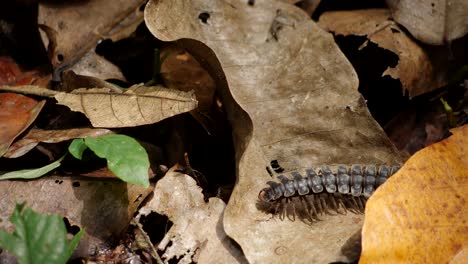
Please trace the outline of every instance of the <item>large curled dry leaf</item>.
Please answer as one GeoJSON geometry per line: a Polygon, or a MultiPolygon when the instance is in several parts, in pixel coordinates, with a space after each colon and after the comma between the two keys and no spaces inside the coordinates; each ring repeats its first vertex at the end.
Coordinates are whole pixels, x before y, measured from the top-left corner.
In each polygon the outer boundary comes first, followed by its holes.
{"type": "Polygon", "coordinates": [[[27,206],[41,213],[58,214],[67,218],[71,225],[75,225],[85,229],[91,240],[90,249],[100,243],[108,243],[113,239],[119,237],[128,226],[133,215],[144,198],[151,192],[152,188],[144,188],[117,180],[99,181],[81,177],[45,177],[37,180],[29,181],[12,180],[8,181],[0,181],[0,191],[3,195],[0,201],[0,228],[4,228],[10,232],[13,227],[8,219],[16,203],[26,202],[27,206]]]}
{"type": "Polygon", "coordinates": [[[391,10],[394,20],[402,25],[417,39],[423,42],[433,45],[443,45],[455,39],[460,38],[468,33],[468,1],[464,0],[385,0],[391,10]]]}
{"type": "Polygon", "coordinates": [[[265,169],[271,160],[276,160],[287,171],[329,163],[378,163],[397,163],[401,161],[396,150],[370,115],[363,99],[357,90],[358,82],[352,67],[333,41],[333,37],[319,28],[303,11],[292,5],[273,0],[255,1],[254,6],[245,1],[219,1],[211,0],[185,1],[149,1],[145,10],[145,21],[151,32],[158,38],[165,41],[177,40],[209,70],[215,80],[233,128],[236,151],[238,181],[224,214],[224,226],[227,233],[239,243],[248,260],[253,263],[288,263],[297,262],[324,263],[347,259],[341,253],[341,245],[360,228],[363,216],[351,214],[335,216],[324,216],[322,221],[310,226],[301,222],[281,221],[258,210],[255,205],[259,192],[271,178],[265,169]]]}
{"type": "Polygon", "coordinates": [[[120,22],[127,17],[133,17],[135,20],[140,21],[139,17],[132,15],[134,11],[139,9],[144,0],[120,0],[111,2],[106,0],[93,0],[95,1],[66,2],[55,4],[43,2],[40,3],[38,13],[38,23],[44,25],[49,33],[48,45],[52,54],[51,62],[55,68],[63,68],[69,66],[74,63],[91,49],[106,35],[113,29],[119,27],[120,22]]]}
{"type": "Polygon", "coordinates": [[[363,250],[360,263],[466,263],[468,259],[468,163],[466,157],[466,149],[468,149],[468,125],[452,130],[453,135],[447,139],[423,149],[410,158],[402,169],[388,180],[370,199],[367,205],[366,214],[363,230],[363,250]]]}
{"type": "Polygon", "coordinates": [[[190,176],[176,172],[172,169],[158,182],[154,190],[154,196],[146,205],[139,210],[140,213],[138,217],[154,212],[165,215],[174,223],[158,246],[158,250],[164,252],[163,257],[165,263],[172,259],[177,259],[179,263],[239,263],[235,260],[243,257],[241,253],[234,245],[232,241],[225,233],[222,227],[222,216],[225,206],[224,202],[218,198],[210,198],[208,203],[205,202],[200,188],[190,176]]]}
{"type": "Polygon", "coordinates": [[[390,11],[386,9],[369,9],[362,10],[326,12],[320,18],[319,25],[325,29],[339,35],[349,35],[366,36],[372,42],[383,48],[395,53],[399,59],[398,64],[394,67],[389,67],[383,72],[383,76],[388,75],[401,81],[403,89],[407,90],[410,97],[412,97],[423,94],[438,88],[446,84],[445,75],[441,73],[440,68],[431,62],[430,57],[425,50],[424,50],[403,31],[399,27],[396,23],[390,20],[390,11]]]}
{"type": "Polygon", "coordinates": [[[197,106],[197,102],[194,97],[193,93],[177,91],[158,86],[146,87],[142,85],[134,85],[122,93],[110,93],[109,89],[104,88],[82,89],[78,89],[74,90],[70,93],[58,93],[55,97],[59,103],[67,106],[72,110],[84,113],[90,120],[94,127],[125,127],[142,125],[154,123],[166,118],[195,109],[197,106]]]}

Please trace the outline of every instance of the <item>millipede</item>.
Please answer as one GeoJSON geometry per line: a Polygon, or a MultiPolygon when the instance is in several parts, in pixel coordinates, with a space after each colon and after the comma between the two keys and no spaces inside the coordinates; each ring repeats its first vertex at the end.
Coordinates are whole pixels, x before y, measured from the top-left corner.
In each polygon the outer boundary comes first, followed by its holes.
{"type": "Polygon", "coordinates": [[[319,167],[305,169],[305,177],[298,171],[290,172],[291,177],[287,177],[283,174],[279,174],[277,177],[279,181],[267,181],[268,186],[259,192],[257,204],[257,208],[262,211],[273,214],[273,216],[278,215],[281,220],[287,218],[292,221],[296,220],[296,215],[301,220],[308,223],[312,223],[320,220],[320,215],[327,214],[345,214],[349,211],[359,214],[364,212],[365,204],[367,200],[377,188],[385,182],[388,178],[399,170],[401,166],[375,165],[365,165],[355,164],[350,166],[342,165],[333,166],[323,165],[319,167]]]}

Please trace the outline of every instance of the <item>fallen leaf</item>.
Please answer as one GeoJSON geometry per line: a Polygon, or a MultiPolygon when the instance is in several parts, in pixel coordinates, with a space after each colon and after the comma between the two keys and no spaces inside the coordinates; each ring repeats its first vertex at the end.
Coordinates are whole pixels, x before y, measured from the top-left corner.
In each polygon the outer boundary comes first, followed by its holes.
{"type": "Polygon", "coordinates": [[[152,190],[152,188],[143,188],[117,180],[103,180],[97,181],[90,178],[61,176],[61,177],[52,176],[30,181],[16,180],[0,181],[0,191],[3,195],[0,201],[0,228],[4,228],[10,232],[14,229],[8,219],[16,204],[24,202],[34,210],[41,213],[58,214],[67,218],[71,225],[75,225],[81,228],[86,228],[86,232],[90,239],[89,252],[94,252],[102,244],[112,243],[113,239],[118,239],[129,225],[130,221],[140,204],[152,190]]]}
{"type": "Polygon", "coordinates": [[[20,86],[0,86],[0,91],[12,92],[25,94],[42,96],[51,97],[59,93],[56,91],[52,90],[42,87],[34,85],[22,85],[20,86]]]}
{"type": "Polygon", "coordinates": [[[109,89],[102,88],[84,89],[77,89],[69,93],[60,93],[55,96],[59,104],[65,105],[72,110],[84,113],[90,120],[94,127],[125,127],[142,125],[154,123],[177,114],[189,111],[197,107],[197,102],[192,93],[182,92],[156,86],[146,87],[142,85],[134,85],[122,93],[110,93],[109,89]]]}
{"type": "Polygon", "coordinates": [[[110,2],[106,0],[96,0],[77,3],[66,2],[59,4],[53,4],[41,2],[38,9],[38,23],[47,26],[50,30],[54,32],[55,39],[49,39],[46,43],[53,41],[54,50],[50,50],[51,54],[51,62],[56,70],[69,66],[73,64],[95,46],[98,42],[105,35],[118,26],[120,22],[137,10],[145,0],[122,0],[110,2]]]}
{"type": "MultiPolygon", "coordinates": [[[[114,79],[123,81],[127,81],[126,80],[119,68],[101,56],[97,55],[94,50],[90,50],[74,65],[69,69],[79,75],[89,76],[97,78],[103,80],[114,79]]],[[[89,87],[87,86],[80,86],[83,87],[89,87]]]]}
{"type": "Polygon", "coordinates": [[[31,71],[22,71],[15,61],[8,57],[0,57],[0,85],[12,85],[16,86],[34,84],[45,87],[48,83],[51,77],[49,74],[44,76],[38,71],[33,70],[31,71]]]}
{"type": "Polygon", "coordinates": [[[85,87],[88,89],[91,88],[106,88],[113,92],[120,93],[124,90],[123,89],[114,84],[113,84],[102,79],[91,76],[80,75],[75,73],[71,70],[67,70],[62,73],[61,77],[62,81],[56,88],[57,91],[66,92],[72,92],[73,90],[85,87]]]}
{"type": "Polygon", "coordinates": [[[20,139],[15,142],[10,146],[8,151],[2,156],[8,158],[15,158],[20,157],[28,152],[36,146],[41,142],[46,143],[56,143],[78,138],[90,137],[94,137],[113,133],[113,131],[105,129],[82,128],[59,130],[44,130],[40,129],[32,128],[20,139]]]}
{"type": "Polygon", "coordinates": [[[466,150],[468,146],[468,125],[451,130],[453,135],[446,139],[423,149],[415,154],[406,162],[405,166],[394,175],[369,199],[366,209],[366,215],[363,230],[363,248],[360,263],[450,263],[455,259],[454,263],[466,263],[468,259],[468,214],[468,162],[466,158],[466,150]]]}
{"type": "Polygon", "coordinates": [[[198,111],[203,112],[209,112],[212,106],[214,100],[213,99],[215,92],[215,83],[207,71],[203,69],[197,61],[186,51],[174,45],[162,50],[160,54],[169,54],[161,66],[161,74],[164,80],[165,85],[171,88],[186,92],[194,90],[198,103],[198,111]]]}
{"type": "Polygon", "coordinates": [[[259,192],[271,178],[265,169],[275,159],[288,172],[299,169],[329,163],[378,163],[399,163],[401,158],[382,130],[369,114],[364,100],[357,91],[358,81],[354,70],[334,42],[331,35],[323,31],[301,10],[294,6],[276,1],[256,1],[253,6],[244,1],[234,1],[226,2],[205,0],[187,1],[148,1],[145,11],[145,21],[150,31],[160,40],[173,41],[187,49],[214,78],[222,101],[233,129],[238,178],[233,192],[224,214],[224,227],[227,234],[238,242],[250,262],[287,263],[302,262],[322,263],[347,260],[340,252],[342,244],[360,228],[363,216],[357,215],[324,216],[323,220],[312,226],[299,222],[281,221],[257,210],[255,205],[259,192]]]}
{"type": "Polygon", "coordinates": [[[386,9],[368,9],[362,10],[327,12],[320,16],[319,25],[325,29],[339,35],[347,35],[367,36],[368,39],[382,48],[389,50],[397,55],[399,59],[398,64],[394,67],[390,67],[385,70],[382,75],[388,75],[395,79],[399,79],[404,90],[408,91],[409,96],[412,97],[426,93],[438,88],[446,84],[446,77],[443,68],[432,62],[428,53],[409,36],[394,22],[390,20],[390,11],[386,9]]]}
{"type": "Polygon", "coordinates": [[[15,139],[31,125],[37,117],[45,103],[45,101],[38,102],[35,100],[22,95],[11,93],[0,93],[0,157],[4,154],[15,139]]]}
{"type": "Polygon", "coordinates": [[[386,2],[392,12],[392,16],[396,22],[402,25],[417,39],[428,44],[435,45],[443,45],[448,43],[455,39],[461,38],[468,33],[468,2],[463,0],[402,0],[404,1],[387,0],[386,2]]]}
{"type": "Polygon", "coordinates": [[[181,173],[175,172],[173,167],[156,185],[153,198],[144,206],[139,211],[138,219],[143,215],[147,215],[153,212],[160,214],[167,215],[170,220],[173,224],[171,228],[165,235],[163,239],[158,245],[158,250],[164,252],[162,256],[166,264],[172,259],[177,259],[178,263],[246,263],[245,258],[242,262],[238,259],[243,259],[242,254],[235,246],[232,241],[224,232],[222,225],[222,217],[225,206],[224,202],[218,198],[210,198],[207,204],[205,203],[201,189],[191,177],[181,173]]]}

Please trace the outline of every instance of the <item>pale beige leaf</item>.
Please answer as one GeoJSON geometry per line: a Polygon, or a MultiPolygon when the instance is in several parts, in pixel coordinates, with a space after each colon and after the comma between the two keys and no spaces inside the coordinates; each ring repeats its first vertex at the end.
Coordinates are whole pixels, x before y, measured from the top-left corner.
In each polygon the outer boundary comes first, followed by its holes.
{"type": "Polygon", "coordinates": [[[241,260],[243,255],[234,245],[232,241],[225,233],[222,227],[222,216],[225,206],[224,202],[218,198],[210,198],[207,204],[205,203],[201,189],[191,177],[182,173],[174,172],[174,167],[158,182],[154,190],[154,196],[147,204],[140,209],[138,218],[142,215],[147,215],[152,212],[168,216],[173,225],[158,246],[158,250],[163,251],[162,257],[166,263],[171,259],[178,259],[178,263],[247,263],[241,260]]]}
{"type": "Polygon", "coordinates": [[[383,76],[388,75],[401,81],[403,89],[408,91],[409,97],[420,95],[438,88],[446,84],[445,71],[441,71],[442,68],[432,62],[429,54],[407,35],[396,23],[390,20],[390,11],[386,9],[369,9],[365,10],[325,12],[320,18],[319,25],[325,29],[339,35],[350,35],[367,36],[368,39],[380,47],[388,50],[396,54],[399,58],[398,64],[394,67],[389,67],[384,71],[383,76]]]}
{"type": "Polygon", "coordinates": [[[110,93],[109,89],[103,88],[83,89],[77,89],[70,93],[60,93],[55,96],[59,104],[68,106],[71,110],[81,112],[85,114],[91,122],[94,127],[125,127],[142,125],[154,123],[166,118],[195,109],[197,106],[197,102],[191,92],[182,92],[156,86],[148,87],[141,85],[134,85],[122,93],[110,93]]]}
{"type": "Polygon", "coordinates": [[[395,21],[402,25],[417,39],[428,44],[435,45],[442,45],[450,42],[455,39],[461,38],[468,33],[468,1],[464,0],[386,0],[387,3],[392,12],[392,15],[395,21]]]}
{"type": "Polygon", "coordinates": [[[224,1],[206,0],[188,1],[161,0],[149,2],[145,10],[145,22],[152,33],[158,38],[165,41],[176,40],[193,54],[215,79],[219,93],[232,125],[236,150],[238,180],[225,212],[224,225],[226,232],[239,243],[248,260],[253,263],[325,263],[347,259],[341,253],[341,248],[347,239],[359,229],[362,223],[362,216],[353,214],[333,216],[324,216],[322,221],[310,226],[301,222],[279,221],[260,211],[255,206],[259,192],[271,178],[265,169],[271,160],[278,160],[280,165],[288,171],[326,163],[397,163],[401,161],[396,150],[370,115],[363,99],[357,91],[358,81],[351,66],[334,42],[332,36],[322,30],[301,10],[294,6],[277,1],[256,1],[253,6],[244,1],[224,1]]]}

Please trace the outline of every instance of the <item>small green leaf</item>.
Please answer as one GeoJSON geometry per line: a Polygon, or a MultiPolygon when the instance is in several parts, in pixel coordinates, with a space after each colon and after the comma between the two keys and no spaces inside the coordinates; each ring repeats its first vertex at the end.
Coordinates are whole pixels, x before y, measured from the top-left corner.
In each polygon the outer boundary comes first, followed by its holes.
{"type": "Polygon", "coordinates": [[[57,215],[43,215],[35,212],[29,208],[25,208],[23,204],[17,204],[15,209],[9,220],[15,225],[15,229],[12,234],[0,229],[0,247],[5,249],[12,254],[16,256],[20,264],[47,263],[55,264],[67,262],[77,245],[83,234],[83,230],[76,234],[71,241],[67,241],[67,232],[65,224],[61,216],[57,215]]]}
{"type": "Polygon", "coordinates": [[[83,139],[79,138],[80,139],[74,139],[70,145],[68,149],[71,154],[77,159],[81,160],[82,158],[83,153],[87,148],[87,147],[83,139]]]}
{"type": "Polygon", "coordinates": [[[108,168],[119,178],[127,182],[142,186],[146,188],[149,187],[148,173],[150,164],[148,156],[144,148],[134,139],[124,135],[112,134],[94,138],[92,137],[88,137],[84,139],[86,145],[99,157],[107,159],[108,168]]]}
{"type": "Polygon", "coordinates": [[[56,168],[60,166],[61,162],[65,156],[64,156],[50,164],[40,168],[32,169],[28,169],[10,172],[0,175],[0,180],[13,179],[32,179],[40,177],[46,174],[56,168]]]}

